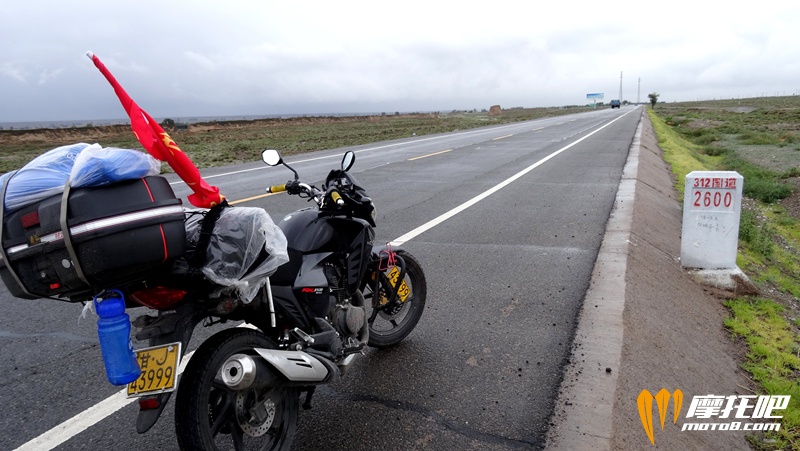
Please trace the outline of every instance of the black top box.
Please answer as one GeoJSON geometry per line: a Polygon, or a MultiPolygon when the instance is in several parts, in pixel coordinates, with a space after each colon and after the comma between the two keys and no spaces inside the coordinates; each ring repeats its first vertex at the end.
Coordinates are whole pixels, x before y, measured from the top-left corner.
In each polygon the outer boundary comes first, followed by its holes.
{"type": "Polygon", "coordinates": [[[31,299],[50,297],[74,301],[87,300],[104,289],[118,288],[122,285],[142,280],[168,267],[174,259],[183,255],[186,241],[183,210],[180,199],[176,198],[167,180],[157,175],[103,186],[75,189],[68,193],[66,213],[66,231],[62,224],[62,195],[57,195],[5,214],[2,220],[2,246],[8,261],[0,260],[0,275],[11,293],[16,297],[31,299]],[[70,253],[70,242],[74,253],[70,253]]]}

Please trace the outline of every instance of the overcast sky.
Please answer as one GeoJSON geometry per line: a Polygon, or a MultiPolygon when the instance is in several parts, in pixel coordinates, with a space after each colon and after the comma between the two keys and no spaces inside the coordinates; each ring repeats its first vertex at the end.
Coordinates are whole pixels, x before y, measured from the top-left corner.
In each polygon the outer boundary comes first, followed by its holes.
{"type": "Polygon", "coordinates": [[[505,108],[586,104],[587,93],[604,93],[606,102],[619,97],[621,71],[624,100],[646,102],[648,92],[658,92],[662,101],[800,94],[800,1],[723,2],[670,0],[665,2],[487,1],[269,1],[265,0],[119,1],[6,0],[0,4],[0,122],[109,119],[126,117],[110,86],[85,55],[90,50],[100,57],[135,101],[154,117],[426,111],[483,108],[498,104],[505,108]]]}

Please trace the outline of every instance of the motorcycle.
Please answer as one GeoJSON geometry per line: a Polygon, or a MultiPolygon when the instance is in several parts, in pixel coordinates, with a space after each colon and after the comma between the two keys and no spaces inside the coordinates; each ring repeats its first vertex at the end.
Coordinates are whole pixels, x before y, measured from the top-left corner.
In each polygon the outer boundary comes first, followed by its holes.
{"type": "Polygon", "coordinates": [[[289,449],[296,431],[300,400],[304,393],[303,409],[310,408],[316,386],[336,382],[368,347],[383,348],[397,344],[416,328],[426,302],[426,279],[419,261],[406,250],[388,245],[374,246],[375,207],[358,181],[349,172],[355,160],[354,152],[346,152],[339,168],[330,171],[321,189],[299,181],[298,173],[283,161],[279,152],[267,149],[261,156],[268,166],[284,166],[294,173],[294,179],[266,190],[273,193],[283,192],[313,201],[315,206],[298,210],[277,223],[286,238],[289,260],[269,276],[253,301],[245,304],[228,298],[210,301],[207,295],[211,286],[195,283],[179,286],[161,282],[153,292],[142,290],[130,294],[138,302],[159,309],[159,316],[142,316],[133,321],[139,340],[148,340],[152,350],[164,350],[164,358],[155,352],[144,359],[138,350],[143,375],[127,387],[139,397],[138,432],[146,432],[158,419],[172,392],[147,392],[148,384],[157,387],[175,371],[155,366],[166,359],[167,349],[176,351],[173,362],[181,356],[197,325],[239,320],[254,327],[229,327],[206,339],[193,353],[176,388],[175,425],[180,449],[289,449]]]}

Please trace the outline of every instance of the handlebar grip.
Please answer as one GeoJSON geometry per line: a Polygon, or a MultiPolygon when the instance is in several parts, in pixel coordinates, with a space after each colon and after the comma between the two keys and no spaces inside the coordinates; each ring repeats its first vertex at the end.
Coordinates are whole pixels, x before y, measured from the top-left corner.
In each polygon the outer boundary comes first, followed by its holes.
{"type": "Polygon", "coordinates": [[[285,184],[281,184],[283,185],[277,185],[271,186],[267,188],[267,193],[276,193],[283,192],[287,190],[287,185],[285,184]]]}
{"type": "Polygon", "coordinates": [[[341,196],[338,191],[334,190],[332,190],[330,195],[332,200],[338,205],[344,205],[344,202],[341,196]]]}

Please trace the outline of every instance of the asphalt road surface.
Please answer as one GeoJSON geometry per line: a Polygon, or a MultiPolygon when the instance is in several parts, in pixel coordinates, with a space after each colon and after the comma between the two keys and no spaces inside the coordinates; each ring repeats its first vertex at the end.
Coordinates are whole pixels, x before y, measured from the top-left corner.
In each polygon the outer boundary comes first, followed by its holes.
{"type": "MultiPolygon", "coordinates": [[[[391,450],[542,449],[581,305],[640,114],[638,109],[628,107],[431,136],[422,136],[350,148],[357,153],[353,172],[377,205],[376,243],[398,241],[421,261],[428,280],[427,308],[417,328],[404,342],[389,350],[369,350],[339,383],[316,390],[313,410],[301,412],[294,450],[391,450]]],[[[173,423],[173,399],[154,428],[142,436],[135,432],[136,402],[128,402],[106,380],[96,334],[95,317],[80,318],[82,305],[45,300],[30,301],[15,299],[2,287],[0,325],[0,449],[76,449],[159,450],[177,449],[173,423]]],[[[203,171],[208,180],[239,205],[265,208],[275,221],[308,203],[287,194],[264,195],[265,186],[286,182],[292,175],[286,168],[252,164],[203,171]]],[[[338,167],[344,148],[286,158],[304,181],[319,185],[329,170],[338,167]]],[[[197,331],[189,348],[194,348],[215,330],[197,331]]],[[[188,189],[172,177],[177,195],[188,195],[188,189]]]]}

